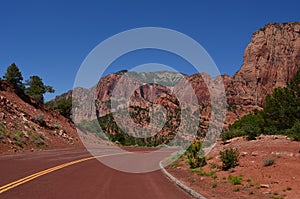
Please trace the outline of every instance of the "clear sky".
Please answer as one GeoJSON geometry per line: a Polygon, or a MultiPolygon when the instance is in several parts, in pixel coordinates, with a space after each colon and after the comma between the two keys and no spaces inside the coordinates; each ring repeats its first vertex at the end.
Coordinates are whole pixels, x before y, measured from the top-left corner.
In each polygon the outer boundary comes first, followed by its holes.
{"type": "MultiPolygon", "coordinates": [[[[217,65],[221,73],[232,75],[240,68],[245,48],[251,39],[252,33],[270,22],[277,22],[300,21],[300,0],[258,0],[244,1],[240,0],[232,1],[228,0],[212,1],[205,0],[183,1],[152,0],[147,1],[139,0],[99,1],[51,0],[47,1],[39,0],[34,1],[30,0],[12,0],[6,1],[2,0],[0,4],[0,73],[2,77],[7,66],[14,62],[18,65],[26,80],[31,75],[38,75],[43,78],[45,84],[53,86],[57,93],[45,95],[47,100],[72,88],[77,71],[88,53],[102,41],[118,33],[129,29],[143,27],[162,27],[176,30],[193,38],[205,48],[217,65]]],[[[133,55],[126,59],[120,59],[114,67],[106,72],[112,72],[130,66],[151,62],[164,62],[161,64],[176,64],[176,61],[169,62],[170,56],[159,56],[157,52],[141,52],[136,55],[136,60],[133,55]]],[[[185,70],[184,62],[178,61],[177,66],[180,71],[191,74],[193,70],[185,70]]]]}

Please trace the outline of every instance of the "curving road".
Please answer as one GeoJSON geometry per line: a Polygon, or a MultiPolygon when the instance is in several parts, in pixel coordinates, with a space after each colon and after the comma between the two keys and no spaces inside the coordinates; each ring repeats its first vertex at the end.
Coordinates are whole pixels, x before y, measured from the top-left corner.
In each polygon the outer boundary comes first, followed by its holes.
{"type": "Polygon", "coordinates": [[[97,160],[90,158],[92,156],[84,149],[64,149],[62,150],[52,150],[39,152],[0,156],[0,199],[7,199],[44,199],[48,198],[63,199],[70,198],[75,199],[79,198],[86,199],[92,198],[107,199],[141,199],[190,199],[191,197],[166,178],[159,170],[154,172],[139,174],[126,173],[115,170],[104,165],[97,160]]]}

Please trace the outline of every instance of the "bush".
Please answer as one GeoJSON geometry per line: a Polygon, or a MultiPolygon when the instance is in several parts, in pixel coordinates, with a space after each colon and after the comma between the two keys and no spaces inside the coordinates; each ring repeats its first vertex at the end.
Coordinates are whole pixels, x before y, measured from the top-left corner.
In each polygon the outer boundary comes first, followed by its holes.
{"type": "Polygon", "coordinates": [[[233,129],[226,131],[221,134],[221,138],[224,143],[227,140],[229,140],[233,138],[238,137],[245,136],[245,134],[242,130],[238,129],[233,129]]]}
{"type": "Polygon", "coordinates": [[[22,131],[18,131],[14,133],[12,137],[13,139],[13,143],[18,146],[22,148],[23,148],[23,144],[26,144],[23,132],[22,131]]]}
{"type": "Polygon", "coordinates": [[[300,121],[297,121],[293,126],[293,127],[284,131],[284,135],[285,134],[290,137],[296,141],[300,141],[300,121]]]}
{"type": "Polygon", "coordinates": [[[270,166],[274,164],[275,163],[275,159],[273,158],[268,158],[263,161],[264,166],[270,166]]]}
{"type": "Polygon", "coordinates": [[[214,177],[216,173],[215,171],[211,171],[207,172],[203,171],[202,168],[193,168],[195,169],[190,169],[191,172],[196,172],[198,175],[203,176],[210,176],[214,178],[214,177]]]}
{"type": "Polygon", "coordinates": [[[235,137],[247,136],[247,140],[252,140],[256,139],[256,136],[262,133],[262,129],[264,124],[263,115],[264,114],[260,111],[254,110],[254,112],[241,118],[241,119],[235,122],[231,125],[229,126],[229,130],[226,131],[221,134],[221,137],[222,141],[227,141],[225,140],[231,139],[235,137]]]}
{"type": "Polygon", "coordinates": [[[212,184],[212,188],[216,188],[217,186],[217,182],[215,182],[212,184]]]}
{"type": "Polygon", "coordinates": [[[35,123],[37,123],[43,126],[46,126],[46,122],[44,120],[44,115],[42,114],[40,114],[38,115],[31,120],[35,123]]]}
{"type": "Polygon", "coordinates": [[[71,121],[72,120],[71,115],[72,117],[72,98],[67,98],[69,99],[64,98],[63,99],[53,100],[46,103],[46,107],[47,106],[52,109],[57,111],[62,115],[71,121]]]}
{"type": "Polygon", "coordinates": [[[240,191],[240,189],[237,185],[236,187],[234,187],[233,191],[236,192],[240,191]]]}
{"type": "Polygon", "coordinates": [[[241,184],[242,178],[242,176],[233,176],[229,175],[228,180],[234,185],[236,185],[241,184]]]}
{"type": "Polygon", "coordinates": [[[44,141],[45,139],[43,135],[44,134],[36,134],[32,133],[29,138],[30,142],[38,147],[42,147],[46,145],[45,141],[44,141]]]}
{"type": "Polygon", "coordinates": [[[224,170],[228,170],[232,168],[233,168],[238,165],[239,153],[240,152],[236,149],[230,148],[228,149],[223,150],[225,151],[220,151],[220,155],[222,162],[222,169],[224,170]]]}
{"type": "Polygon", "coordinates": [[[204,156],[204,152],[202,148],[202,145],[200,141],[194,141],[188,149],[187,151],[188,161],[190,168],[194,168],[201,167],[205,166],[207,164],[206,159],[204,156]]]}
{"type": "Polygon", "coordinates": [[[2,123],[0,121],[0,141],[2,141],[4,139],[5,135],[9,134],[7,132],[7,131],[2,123]]]}

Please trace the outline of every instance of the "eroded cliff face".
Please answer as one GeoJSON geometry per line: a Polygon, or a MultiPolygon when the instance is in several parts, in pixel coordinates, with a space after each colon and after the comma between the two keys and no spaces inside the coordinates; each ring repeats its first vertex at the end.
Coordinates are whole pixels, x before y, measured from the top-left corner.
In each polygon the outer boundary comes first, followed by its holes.
{"type": "MultiPolygon", "coordinates": [[[[285,23],[281,24],[271,23],[262,28],[254,33],[251,40],[244,53],[244,62],[239,71],[232,78],[227,75],[223,75],[213,78],[204,73],[196,74],[189,76],[168,72],[146,73],[141,74],[131,73],[127,76],[123,74],[111,74],[100,79],[97,85],[93,88],[92,92],[78,88],[78,100],[88,100],[92,102],[96,101],[96,105],[89,103],[79,114],[77,121],[88,119],[97,112],[98,116],[102,117],[114,111],[110,105],[112,95],[116,86],[121,79],[122,89],[118,91],[117,96],[119,96],[118,101],[127,101],[121,97],[128,95],[131,85],[138,86],[131,94],[130,99],[130,106],[143,109],[147,109],[154,104],[162,105],[174,109],[180,109],[180,105],[175,95],[180,95],[182,100],[188,100],[195,94],[198,100],[199,107],[195,107],[195,112],[199,109],[201,113],[200,117],[201,128],[206,129],[208,125],[211,114],[210,99],[211,101],[211,92],[216,93],[221,91],[215,86],[222,82],[226,91],[227,107],[225,126],[226,127],[238,119],[256,109],[261,109],[265,100],[266,95],[271,93],[277,87],[284,87],[295,74],[300,65],[300,22],[296,23],[285,23]],[[151,79],[155,79],[159,84],[146,84],[151,79]],[[193,92],[186,92],[189,86],[193,88],[193,92]],[[166,86],[158,85],[167,80],[166,86]],[[147,81],[140,86],[139,80],[147,81]],[[181,84],[188,80],[188,84],[181,84]],[[209,93],[209,87],[212,88],[209,93]],[[174,90],[177,92],[174,96],[174,90]]],[[[140,121],[147,116],[140,117],[135,114],[140,121]]],[[[134,112],[133,108],[129,109],[134,112]]]]}
{"type": "Polygon", "coordinates": [[[266,95],[271,93],[277,87],[284,87],[295,74],[300,65],[300,22],[296,23],[282,23],[284,24],[271,23],[262,28],[254,33],[251,40],[244,53],[244,62],[240,69],[233,77],[231,82],[226,89],[229,107],[234,107],[233,114],[229,112],[228,122],[230,123],[242,116],[250,112],[254,109],[260,109],[263,105],[266,95]]]}

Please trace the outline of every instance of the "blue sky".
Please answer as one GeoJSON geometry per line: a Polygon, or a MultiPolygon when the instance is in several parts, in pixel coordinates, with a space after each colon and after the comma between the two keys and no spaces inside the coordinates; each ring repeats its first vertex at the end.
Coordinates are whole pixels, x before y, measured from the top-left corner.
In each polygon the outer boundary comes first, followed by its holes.
{"type": "MultiPolygon", "coordinates": [[[[148,1],[137,0],[103,1],[55,1],[44,1],[40,0],[34,1],[11,0],[0,2],[0,75],[2,76],[7,66],[14,62],[18,65],[26,80],[31,75],[38,75],[43,78],[45,84],[52,85],[57,93],[45,95],[47,100],[72,88],[76,74],[81,64],[90,51],[107,38],[128,29],[144,27],[162,27],[172,29],[184,33],[197,41],[206,49],[217,65],[221,73],[232,75],[240,68],[245,48],[251,39],[252,33],[270,22],[300,21],[299,9],[300,5],[298,0],[291,0],[283,1],[277,0],[253,1],[203,1],[198,0],[190,1],[158,1],[154,0],[148,1]]],[[[115,65],[110,68],[106,73],[140,64],[159,61],[163,64],[175,64],[178,70],[185,73],[193,73],[193,69],[187,69],[184,62],[169,56],[160,55],[156,52],[140,52],[133,56],[129,56],[116,61],[115,65]]]]}

